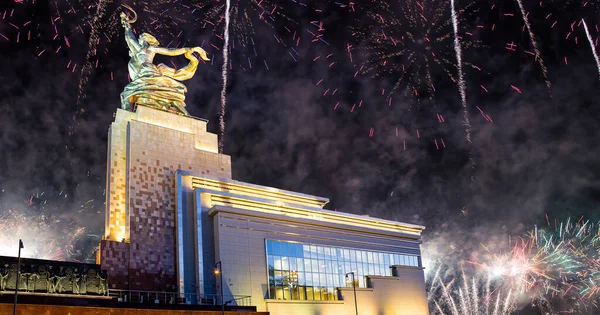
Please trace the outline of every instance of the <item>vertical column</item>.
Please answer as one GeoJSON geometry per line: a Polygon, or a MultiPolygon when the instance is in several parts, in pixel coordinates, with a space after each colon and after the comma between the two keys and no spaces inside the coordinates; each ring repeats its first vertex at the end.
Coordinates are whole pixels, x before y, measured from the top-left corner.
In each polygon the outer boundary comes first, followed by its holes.
{"type": "Polygon", "coordinates": [[[108,228],[106,232],[109,240],[118,241],[129,238],[127,226],[127,169],[128,163],[127,158],[128,136],[128,126],[129,120],[136,114],[134,113],[118,109],[116,114],[115,121],[111,125],[109,133],[108,161],[107,188],[107,201],[106,205],[107,217],[107,221],[106,225],[108,228]]]}

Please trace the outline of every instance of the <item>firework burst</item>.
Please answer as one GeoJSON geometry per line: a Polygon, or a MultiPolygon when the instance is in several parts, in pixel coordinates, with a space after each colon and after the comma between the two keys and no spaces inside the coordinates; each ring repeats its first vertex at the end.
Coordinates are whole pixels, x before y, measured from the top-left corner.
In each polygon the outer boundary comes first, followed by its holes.
{"type": "MultiPolygon", "coordinates": [[[[86,234],[87,230],[83,225],[70,215],[64,213],[65,208],[73,208],[71,201],[65,192],[54,193],[50,192],[46,193],[42,192],[32,195],[26,200],[19,202],[9,202],[7,196],[3,196],[0,200],[0,255],[11,256],[16,256],[18,239],[22,239],[26,246],[22,256],[33,258],[67,261],[85,261],[93,258],[99,239],[99,235],[86,234]]],[[[95,213],[94,208],[99,205],[92,200],[88,201],[76,207],[77,211],[71,211],[78,214],[89,213],[95,213]]]]}
{"type": "Polygon", "coordinates": [[[458,68],[456,50],[456,44],[462,49],[468,49],[478,46],[479,42],[473,39],[473,33],[453,28],[453,21],[459,21],[466,10],[458,10],[453,17],[450,1],[436,2],[427,0],[406,2],[396,8],[387,3],[375,2],[371,8],[367,10],[369,19],[363,25],[353,28],[353,35],[357,42],[361,43],[366,61],[357,64],[359,74],[370,74],[375,77],[390,77],[394,80],[388,95],[399,89],[403,89],[406,93],[411,94],[416,98],[433,98],[436,90],[435,85],[436,81],[446,78],[454,83],[458,82],[458,68]],[[455,32],[456,38],[459,43],[455,43],[455,32]]]}
{"type": "Polygon", "coordinates": [[[553,221],[553,225],[548,219],[546,228],[536,227],[511,243],[511,249],[507,251],[493,251],[482,245],[483,252],[459,267],[451,266],[438,266],[434,275],[429,283],[429,298],[433,314],[509,314],[525,307],[532,307],[545,312],[554,313],[576,313],[585,314],[591,311],[597,311],[600,294],[600,230],[598,225],[582,219],[574,223],[569,219],[564,222],[553,221]]]}

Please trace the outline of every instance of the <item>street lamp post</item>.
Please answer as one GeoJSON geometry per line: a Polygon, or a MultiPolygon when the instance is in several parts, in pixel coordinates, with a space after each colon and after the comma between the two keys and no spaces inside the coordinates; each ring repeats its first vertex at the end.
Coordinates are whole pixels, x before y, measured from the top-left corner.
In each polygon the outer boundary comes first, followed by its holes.
{"type": "Polygon", "coordinates": [[[214,274],[220,277],[220,283],[221,307],[221,314],[223,315],[224,313],[224,304],[223,285],[222,265],[221,261],[220,261],[215,264],[214,274]]]}
{"type": "Polygon", "coordinates": [[[13,315],[16,315],[17,305],[17,301],[19,285],[20,267],[20,263],[21,249],[24,248],[23,243],[21,239],[19,239],[18,261],[17,266],[16,285],[15,291],[14,306],[13,311],[13,315]]]}
{"type": "Polygon", "coordinates": [[[355,314],[358,315],[357,300],[356,293],[356,289],[355,276],[354,272],[348,272],[350,273],[346,273],[346,279],[348,279],[348,275],[351,275],[352,281],[353,290],[354,294],[355,308],[355,314]]]}

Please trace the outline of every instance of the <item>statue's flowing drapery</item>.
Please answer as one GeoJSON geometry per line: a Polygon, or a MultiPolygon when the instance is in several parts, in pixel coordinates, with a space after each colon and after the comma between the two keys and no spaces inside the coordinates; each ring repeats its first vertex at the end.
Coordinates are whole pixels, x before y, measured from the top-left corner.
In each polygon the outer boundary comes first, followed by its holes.
{"type": "Polygon", "coordinates": [[[126,101],[129,104],[141,104],[154,107],[172,106],[185,107],[185,93],[188,91],[185,85],[174,79],[164,75],[159,71],[159,67],[151,63],[143,63],[139,69],[137,75],[124,89],[121,95],[122,101],[126,101]]]}

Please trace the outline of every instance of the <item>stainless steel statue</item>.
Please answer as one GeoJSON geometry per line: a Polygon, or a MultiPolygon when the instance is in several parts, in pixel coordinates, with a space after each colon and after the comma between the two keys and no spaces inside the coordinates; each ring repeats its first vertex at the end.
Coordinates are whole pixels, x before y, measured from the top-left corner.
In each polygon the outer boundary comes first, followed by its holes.
{"type": "Polygon", "coordinates": [[[186,87],[180,82],[192,78],[197,68],[199,60],[193,53],[198,53],[202,59],[208,61],[205,51],[201,47],[186,48],[167,48],[159,47],[159,42],[155,37],[147,33],[142,33],[137,39],[132,30],[131,24],[135,22],[137,17],[134,11],[129,8],[134,14],[134,18],[129,20],[125,13],[121,13],[121,21],[125,31],[125,39],[129,49],[130,60],[128,68],[131,81],[125,88],[121,95],[121,105],[123,109],[131,110],[140,105],[173,112],[183,115],[189,115],[185,108],[185,99],[186,87]],[[189,64],[180,69],[175,69],[162,64],[157,65],[153,64],[153,58],[158,54],[169,56],[178,56],[183,55],[189,60],[189,64]]]}

